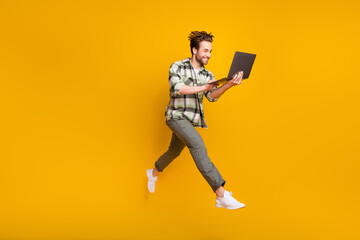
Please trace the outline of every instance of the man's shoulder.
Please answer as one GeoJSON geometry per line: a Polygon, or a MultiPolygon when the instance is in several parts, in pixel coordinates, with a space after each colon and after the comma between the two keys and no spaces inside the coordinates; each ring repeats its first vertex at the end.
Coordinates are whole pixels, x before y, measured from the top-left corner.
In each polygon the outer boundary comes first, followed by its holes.
{"type": "Polygon", "coordinates": [[[176,68],[189,65],[189,58],[188,58],[178,61],[172,63],[170,67],[171,68],[176,67],[176,68]]]}

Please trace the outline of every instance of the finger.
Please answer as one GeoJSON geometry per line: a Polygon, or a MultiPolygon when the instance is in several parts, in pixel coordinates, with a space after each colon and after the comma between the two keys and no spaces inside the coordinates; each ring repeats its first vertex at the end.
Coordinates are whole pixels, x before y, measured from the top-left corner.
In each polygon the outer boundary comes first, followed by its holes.
{"type": "Polygon", "coordinates": [[[238,75],[239,79],[242,79],[243,75],[243,74],[242,70],[241,73],[240,71],[238,75]]]}
{"type": "Polygon", "coordinates": [[[239,72],[238,78],[238,82],[240,82],[242,78],[242,74],[240,73],[239,72]]]}

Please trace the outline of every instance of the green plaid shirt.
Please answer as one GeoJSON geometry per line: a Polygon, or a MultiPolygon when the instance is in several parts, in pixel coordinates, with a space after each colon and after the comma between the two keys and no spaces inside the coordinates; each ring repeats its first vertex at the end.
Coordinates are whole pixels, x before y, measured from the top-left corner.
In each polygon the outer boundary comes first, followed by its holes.
{"type": "Polygon", "coordinates": [[[201,86],[206,84],[210,80],[214,80],[214,75],[203,66],[202,65],[196,77],[194,69],[191,64],[189,57],[183,60],[173,63],[170,67],[169,75],[170,95],[170,99],[169,103],[166,108],[165,115],[167,121],[171,119],[182,118],[186,118],[196,127],[208,128],[207,127],[204,117],[203,104],[203,94],[211,102],[218,100],[210,98],[210,93],[216,88],[215,86],[212,90],[188,95],[180,95],[179,92],[180,88],[184,85],[195,86],[201,86]]]}

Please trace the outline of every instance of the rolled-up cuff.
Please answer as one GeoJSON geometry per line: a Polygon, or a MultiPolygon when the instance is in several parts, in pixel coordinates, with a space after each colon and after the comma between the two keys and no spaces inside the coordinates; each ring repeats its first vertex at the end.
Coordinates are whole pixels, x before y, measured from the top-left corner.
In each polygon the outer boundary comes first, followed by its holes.
{"type": "Polygon", "coordinates": [[[213,192],[216,192],[217,189],[222,186],[223,188],[226,182],[224,179],[220,185],[217,185],[213,187],[212,186],[213,192]]]}
{"type": "Polygon", "coordinates": [[[210,96],[210,94],[213,90],[217,89],[216,88],[211,90],[205,94],[206,98],[210,101],[208,102],[213,102],[218,100],[218,98],[215,98],[215,99],[210,96]]]}
{"type": "Polygon", "coordinates": [[[162,172],[161,168],[160,170],[156,163],[155,162],[155,165],[154,165],[156,169],[158,172],[162,172]]]}
{"type": "Polygon", "coordinates": [[[175,96],[180,95],[179,91],[182,86],[186,84],[184,83],[180,83],[182,82],[178,83],[174,86],[174,92],[173,93],[175,96]]]}

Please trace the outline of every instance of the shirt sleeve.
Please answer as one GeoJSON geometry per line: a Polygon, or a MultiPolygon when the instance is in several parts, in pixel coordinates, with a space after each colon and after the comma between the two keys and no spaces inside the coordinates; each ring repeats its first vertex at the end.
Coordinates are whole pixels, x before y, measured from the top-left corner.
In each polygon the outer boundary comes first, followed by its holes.
{"type": "Polygon", "coordinates": [[[179,67],[177,64],[173,63],[170,67],[169,74],[169,78],[170,92],[171,96],[175,96],[180,95],[179,91],[182,86],[186,84],[181,80],[180,74],[179,76],[178,71],[179,67]]]}
{"type": "MultiPolygon", "coordinates": [[[[218,100],[218,98],[215,99],[211,98],[210,93],[214,91],[216,88],[217,90],[217,86],[212,89],[208,91],[205,91],[204,94],[206,98],[207,98],[209,102],[214,102],[218,100]]],[[[209,78],[207,81],[207,82],[211,80],[214,80],[215,78],[213,74],[211,72],[209,78]]]]}

